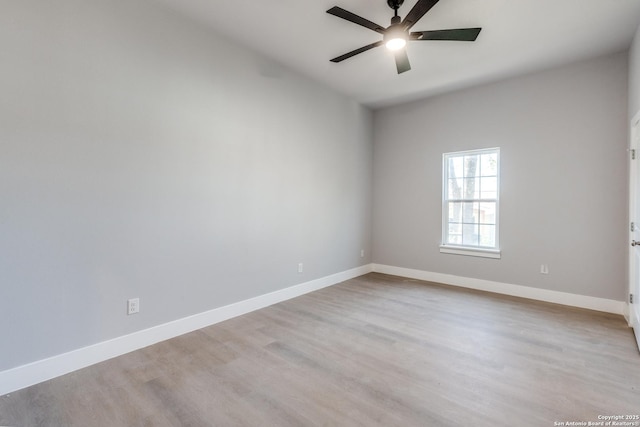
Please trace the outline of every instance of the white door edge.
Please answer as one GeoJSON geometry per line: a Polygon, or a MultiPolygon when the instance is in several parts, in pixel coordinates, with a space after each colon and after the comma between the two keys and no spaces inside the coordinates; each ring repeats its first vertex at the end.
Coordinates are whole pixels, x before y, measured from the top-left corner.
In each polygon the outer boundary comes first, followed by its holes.
{"type": "Polygon", "coordinates": [[[640,161],[640,111],[638,111],[630,122],[629,163],[629,235],[628,247],[629,249],[629,295],[633,295],[634,299],[633,304],[627,299],[628,309],[628,316],[627,320],[630,326],[634,328],[634,334],[640,350],[640,287],[638,284],[640,280],[640,246],[636,247],[630,246],[631,240],[640,241],[640,210],[638,206],[640,203],[640,196],[638,192],[640,189],[640,173],[638,165],[640,161]]]}

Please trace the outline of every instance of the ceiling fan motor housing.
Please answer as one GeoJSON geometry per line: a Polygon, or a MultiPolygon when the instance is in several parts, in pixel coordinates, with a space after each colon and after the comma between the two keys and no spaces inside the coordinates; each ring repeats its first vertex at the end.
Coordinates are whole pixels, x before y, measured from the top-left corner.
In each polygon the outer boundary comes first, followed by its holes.
{"type": "Polygon", "coordinates": [[[387,0],[387,5],[388,3],[389,7],[395,10],[396,10],[403,4],[404,0],[387,0]]]}

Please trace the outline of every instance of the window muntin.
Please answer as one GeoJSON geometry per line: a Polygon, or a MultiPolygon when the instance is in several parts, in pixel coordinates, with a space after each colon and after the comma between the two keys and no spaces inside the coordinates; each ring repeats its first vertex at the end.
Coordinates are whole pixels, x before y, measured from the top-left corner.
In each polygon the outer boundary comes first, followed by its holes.
{"type": "Polygon", "coordinates": [[[484,251],[499,251],[498,230],[499,194],[499,148],[449,153],[443,154],[443,230],[442,247],[446,247],[484,251]]]}

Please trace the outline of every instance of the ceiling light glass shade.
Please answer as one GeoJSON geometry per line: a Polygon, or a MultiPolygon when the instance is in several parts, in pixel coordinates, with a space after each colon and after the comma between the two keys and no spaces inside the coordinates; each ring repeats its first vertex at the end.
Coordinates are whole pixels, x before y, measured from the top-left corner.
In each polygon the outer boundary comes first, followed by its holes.
{"type": "Polygon", "coordinates": [[[385,45],[389,50],[394,51],[404,48],[406,45],[406,40],[403,38],[397,37],[391,39],[387,41],[385,45]]]}

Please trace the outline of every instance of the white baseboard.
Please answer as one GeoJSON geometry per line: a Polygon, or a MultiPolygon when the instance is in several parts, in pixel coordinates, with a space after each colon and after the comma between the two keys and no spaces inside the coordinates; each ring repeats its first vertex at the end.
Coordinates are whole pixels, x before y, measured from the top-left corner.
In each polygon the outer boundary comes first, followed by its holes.
{"type": "Polygon", "coordinates": [[[623,315],[626,308],[625,302],[568,293],[524,286],[490,281],[432,272],[378,264],[373,264],[373,271],[386,274],[467,288],[514,296],[570,306],[623,315]]]}
{"type": "Polygon", "coordinates": [[[0,372],[0,396],[19,390],[24,388],[71,372],[148,346],[238,316],[357,277],[372,272],[374,267],[370,264],[317,279],[201,313],[113,339],[0,372]]]}
{"type": "Polygon", "coordinates": [[[625,302],[510,284],[379,264],[369,264],[283,289],[177,320],[113,339],[0,372],[0,396],[145,347],[208,326],[290,299],[372,272],[376,272],[403,277],[486,291],[623,315],[627,308],[625,302]]]}

